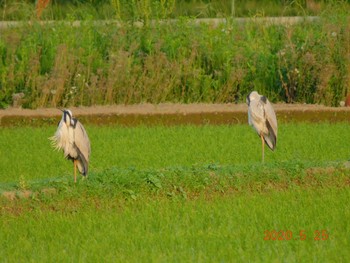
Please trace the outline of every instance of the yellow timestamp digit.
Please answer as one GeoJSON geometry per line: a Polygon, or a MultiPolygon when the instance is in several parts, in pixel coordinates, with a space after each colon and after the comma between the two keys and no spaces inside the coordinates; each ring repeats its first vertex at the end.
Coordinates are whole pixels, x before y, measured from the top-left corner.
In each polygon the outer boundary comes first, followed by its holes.
{"type": "Polygon", "coordinates": [[[300,240],[306,240],[306,237],[305,230],[300,230],[299,235],[300,236],[300,240]]]}
{"type": "Polygon", "coordinates": [[[326,240],[329,238],[328,232],[325,230],[318,230],[314,231],[314,240],[318,241],[321,240],[325,241],[326,240]]]}

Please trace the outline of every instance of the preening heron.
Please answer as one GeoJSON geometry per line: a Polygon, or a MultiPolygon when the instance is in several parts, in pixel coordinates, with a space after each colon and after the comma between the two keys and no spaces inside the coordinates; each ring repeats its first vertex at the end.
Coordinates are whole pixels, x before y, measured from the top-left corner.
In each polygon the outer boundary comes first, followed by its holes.
{"type": "Polygon", "coordinates": [[[87,176],[90,153],[91,152],[90,141],[86,132],[82,124],[75,118],[74,119],[71,110],[62,110],[63,113],[56,132],[50,139],[52,140],[52,145],[58,150],[63,150],[65,159],[66,158],[73,161],[74,165],[74,182],[76,182],[76,168],[78,167],[79,172],[84,176],[87,176]]]}
{"type": "Polygon", "coordinates": [[[247,97],[246,101],[248,105],[248,119],[249,125],[253,126],[257,133],[261,139],[262,143],[262,162],[264,162],[264,148],[265,142],[270,149],[274,151],[276,146],[277,138],[277,121],[275,113],[271,104],[266,97],[259,94],[255,91],[252,91],[247,97]]]}

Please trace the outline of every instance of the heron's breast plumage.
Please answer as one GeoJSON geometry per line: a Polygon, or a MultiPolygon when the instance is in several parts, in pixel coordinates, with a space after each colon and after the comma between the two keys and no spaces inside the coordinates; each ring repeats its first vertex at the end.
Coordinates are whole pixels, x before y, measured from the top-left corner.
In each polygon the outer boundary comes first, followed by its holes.
{"type": "Polygon", "coordinates": [[[77,151],[74,146],[74,129],[70,127],[67,127],[63,121],[61,121],[58,126],[57,130],[53,137],[50,138],[52,141],[54,147],[58,150],[63,150],[64,154],[65,157],[69,157],[73,158],[73,159],[77,157],[77,151]]]}
{"type": "Polygon", "coordinates": [[[262,133],[266,134],[268,133],[268,129],[266,125],[266,121],[263,114],[264,114],[264,110],[261,104],[259,103],[255,104],[257,105],[251,105],[255,107],[256,107],[257,110],[252,110],[249,106],[248,113],[249,124],[252,125],[258,134],[262,133]]]}

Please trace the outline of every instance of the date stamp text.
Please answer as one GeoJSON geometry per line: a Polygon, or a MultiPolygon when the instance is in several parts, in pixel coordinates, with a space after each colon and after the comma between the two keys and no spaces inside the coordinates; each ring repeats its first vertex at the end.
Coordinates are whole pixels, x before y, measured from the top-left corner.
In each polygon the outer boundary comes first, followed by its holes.
{"type": "Polygon", "coordinates": [[[290,230],[279,230],[281,231],[275,230],[265,230],[263,239],[266,241],[273,240],[271,241],[296,240],[302,240],[300,241],[308,240],[321,241],[325,241],[329,239],[329,234],[327,230],[318,230],[312,231],[300,230],[296,232],[294,232],[290,230]]]}

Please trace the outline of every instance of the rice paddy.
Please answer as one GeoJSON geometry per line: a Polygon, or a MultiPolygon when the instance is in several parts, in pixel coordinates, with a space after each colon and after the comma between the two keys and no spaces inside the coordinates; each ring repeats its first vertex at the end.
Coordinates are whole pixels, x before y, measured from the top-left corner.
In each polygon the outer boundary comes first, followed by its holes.
{"type": "Polygon", "coordinates": [[[350,145],[348,123],[282,123],[279,128],[277,151],[266,151],[265,164],[261,164],[261,145],[258,137],[248,125],[194,126],[143,126],[131,127],[86,125],[92,145],[90,176],[73,184],[73,164],[63,159],[63,153],[53,151],[47,138],[53,134],[55,126],[0,128],[0,176],[1,180],[0,219],[1,246],[0,257],[7,262],[30,261],[74,261],[95,262],[101,260],[112,262],[237,262],[255,261],[260,262],[277,261],[343,261],[350,256],[345,247],[349,246],[349,187],[350,178],[347,163],[350,145]]]}

